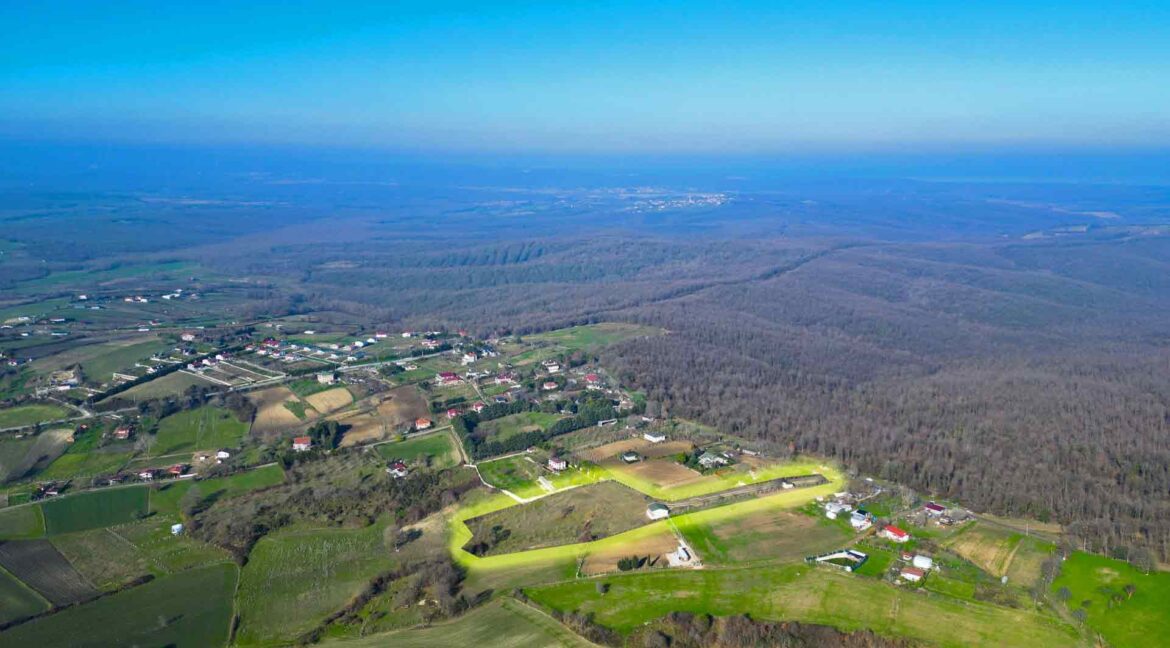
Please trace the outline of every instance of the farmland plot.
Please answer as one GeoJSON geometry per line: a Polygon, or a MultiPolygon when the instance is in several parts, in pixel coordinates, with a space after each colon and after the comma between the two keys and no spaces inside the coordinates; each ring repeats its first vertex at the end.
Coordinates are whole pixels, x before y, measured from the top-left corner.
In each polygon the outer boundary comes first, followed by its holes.
{"type": "Polygon", "coordinates": [[[141,586],[17,626],[0,634],[0,644],[19,646],[69,646],[73,648],[119,646],[166,646],[200,648],[226,644],[232,611],[232,595],[239,569],[229,562],[161,578],[141,586]]]}
{"type": "Polygon", "coordinates": [[[239,421],[229,410],[208,406],[180,412],[162,419],[159,423],[159,429],[150,453],[155,456],[187,451],[208,450],[237,447],[247,432],[247,424],[239,421]]]}
{"type": "Polygon", "coordinates": [[[22,439],[6,439],[0,442],[0,482],[15,481],[45,469],[63,453],[72,437],[72,431],[68,429],[54,429],[45,431],[35,436],[29,436],[22,439]]]}
{"type": "Polygon", "coordinates": [[[37,591],[55,606],[67,605],[94,597],[99,594],[48,540],[27,540],[0,543],[0,566],[37,591]]]}
{"type": "Polygon", "coordinates": [[[301,421],[285,404],[290,403],[296,404],[303,408],[305,404],[298,397],[285,387],[276,387],[251,393],[248,397],[257,407],[257,412],[251,430],[253,435],[266,439],[274,438],[283,432],[296,427],[300,425],[301,421]]]}
{"type": "Polygon", "coordinates": [[[50,605],[31,589],[4,570],[0,568],[0,624],[6,623],[38,614],[48,609],[50,605]]]}
{"type": "Polygon", "coordinates": [[[347,406],[353,402],[353,398],[350,392],[344,386],[315,393],[304,398],[312,408],[322,413],[329,413],[347,406]]]}
{"type": "Polygon", "coordinates": [[[132,521],[147,514],[148,508],[148,487],[115,488],[93,491],[46,501],[42,504],[47,533],[51,535],[104,527],[132,521]]]}

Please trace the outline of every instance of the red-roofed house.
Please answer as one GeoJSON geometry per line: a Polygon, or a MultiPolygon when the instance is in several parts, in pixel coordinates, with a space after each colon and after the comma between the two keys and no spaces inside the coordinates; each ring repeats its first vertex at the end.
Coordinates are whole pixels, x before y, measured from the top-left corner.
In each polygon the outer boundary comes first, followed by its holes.
{"type": "Polygon", "coordinates": [[[477,402],[472,405],[471,409],[477,413],[482,412],[487,406],[482,402],[477,402]]]}
{"type": "Polygon", "coordinates": [[[386,471],[396,478],[400,478],[405,477],[408,473],[407,467],[403,462],[399,461],[393,463],[386,471]]]}
{"type": "Polygon", "coordinates": [[[421,430],[429,429],[432,425],[432,421],[427,418],[418,418],[415,422],[416,429],[421,430]]]}
{"type": "Polygon", "coordinates": [[[558,386],[557,382],[551,381],[547,381],[542,384],[542,389],[547,391],[551,390],[555,390],[558,386]]]}
{"type": "Polygon", "coordinates": [[[893,525],[887,525],[880,531],[879,535],[892,541],[901,543],[910,540],[911,537],[909,533],[893,525]]]}
{"type": "Polygon", "coordinates": [[[447,418],[452,419],[460,415],[459,409],[451,408],[446,411],[447,418]]]}
{"type": "Polygon", "coordinates": [[[125,440],[129,438],[133,429],[129,426],[119,426],[114,430],[114,435],[115,439],[121,440],[125,440]]]}
{"type": "Polygon", "coordinates": [[[925,572],[921,569],[914,567],[903,567],[900,573],[901,578],[910,582],[918,582],[925,576],[925,572]]]}
{"type": "Polygon", "coordinates": [[[600,382],[600,377],[594,373],[590,373],[585,376],[586,383],[595,384],[600,382]]]}
{"type": "Polygon", "coordinates": [[[187,468],[186,466],[180,464],[176,464],[168,468],[167,471],[168,474],[175,477],[183,475],[186,472],[187,468]]]}
{"type": "Polygon", "coordinates": [[[437,382],[441,385],[449,385],[458,383],[461,379],[455,372],[442,372],[436,375],[437,382]]]}
{"type": "Polygon", "coordinates": [[[931,516],[936,517],[943,515],[946,511],[946,507],[945,507],[932,501],[925,504],[924,508],[927,514],[931,516]]]}
{"type": "Polygon", "coordinates": [[[301,436],[293,439],[292,445],[292,449],[298,452],[310,450],[312,443],[311,437],[305,436],[301,436]]]}

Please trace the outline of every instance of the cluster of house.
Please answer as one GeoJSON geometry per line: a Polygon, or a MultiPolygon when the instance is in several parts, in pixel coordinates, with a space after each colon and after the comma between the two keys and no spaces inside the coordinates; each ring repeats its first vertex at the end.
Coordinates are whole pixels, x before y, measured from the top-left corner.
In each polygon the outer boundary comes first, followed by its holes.
{"type": "Polygon", "coordinates": [[[851,527],[858,532],[864,531],[872,527],[874,520],[874,516],[863,509],[854,510],[851,504],[838,499],[825,504],[825,514],[827,518],[835,520],[848,513],[851,527]]]}
{"type": "Polygon", "coordinates": [[[187,464],[176,464],[164,469],[144,469],[137,473],[138,479],[142,481],[152,481],[156,479],[167,478],[190,478],[195,476],[195,472],[191,472],[191,466],[187,464]]]}
{"type": "Polygon", "coordinates": [[[920,582],[930,570],[935,566],[932,557],[921,554],[913,554],[909,552],[903,552],[900,557],[904,564],[900,569],[899,574],[899,578],[908,582],[920,582]]]}

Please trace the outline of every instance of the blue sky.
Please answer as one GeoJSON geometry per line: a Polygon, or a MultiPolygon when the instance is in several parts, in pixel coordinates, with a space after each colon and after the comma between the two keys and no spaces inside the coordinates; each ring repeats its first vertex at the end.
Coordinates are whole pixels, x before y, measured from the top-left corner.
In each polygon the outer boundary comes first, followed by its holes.
{"type": "Polygon", "coordinates": [[[329,144],[415,151],[488,151],[688,153],[759,153],[966,150],[1123,150],[1170,148],[1170,3],[824,2],[521,3],[389,2],[159,2],[0,2],[0,136],[19,139],[183,143],[329,144]]]}

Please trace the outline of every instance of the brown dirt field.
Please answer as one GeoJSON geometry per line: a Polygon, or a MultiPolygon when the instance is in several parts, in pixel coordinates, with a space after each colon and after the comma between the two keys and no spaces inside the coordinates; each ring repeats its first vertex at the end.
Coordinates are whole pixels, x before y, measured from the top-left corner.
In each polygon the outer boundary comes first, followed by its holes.
{"type": "Polygon", "coordinates": [[[694,446],[690,441],[671,441],[655,444],[640,437],[610,443],[580,452],[581,457],[595,463],[614,458],[627,451],[632,450],[646,457],[659,457],[677,454],[683,452],[689,452],[694,446]]]}
{"type": "Polygon", "coordinates": [[[665,566],[667,564],[663,554],[675,551],[678,546],[678,540],[668,529],[664,529],[659,533],[637,541],[610,548],[588,555],[583,562],[581,569],[582,574],[589,576],[618,571],[617,563],[621,559],[632,555],[643,556],[649,555],[652,561],[657,558],[657,565],[665,566]]]}
{"type": "Polygon", "coordinates": [[[342,440],[339,445],[345,447],[381,440],[388,438],[390,434],[394,432],[394,428],[384,424],[380,417],[369,414],[330,417],[331,420],[338,420],[349,426],[346,430],[342,440]]]}
{"type": "Polygon", "coordinates": [[[651,482],[663,488],[675,487],[696,482],[703,480],[703,475],[686,467],[667,459],[658,459],[654,460],[648,460],[633,464],[627,464],[618,460],[612,460],[601,464],[607,468],[624,471],[637,477],[651,482]]]}
{"type": "Polygon", "coordinates": [[[377,408],[377,414],[393,427],[409,425],[419,417],[431,417],[427,400],[415,386],[411,385],[396,388],[389,391],[388,396],[377,408]]]}
{"type": "Polygon", "coordinates": [[[319,412],[326,413],[331,412],[344,407],[353,402],[352,394],[344,387],[337,388],[315,393],[306,397],[305,400],[315,409],[319,412]]]}
{"type": "Polygon", "coordinates": [[[287,387],[276,387],[250,393],[247,397],[257,406],[257,412],[251,430],[251,434],[266,438],[278,435],[282,432],[296,427],[302,423],[296,416],[283,405],[287,401],[296,402],[300,400],[287,387]]]}

